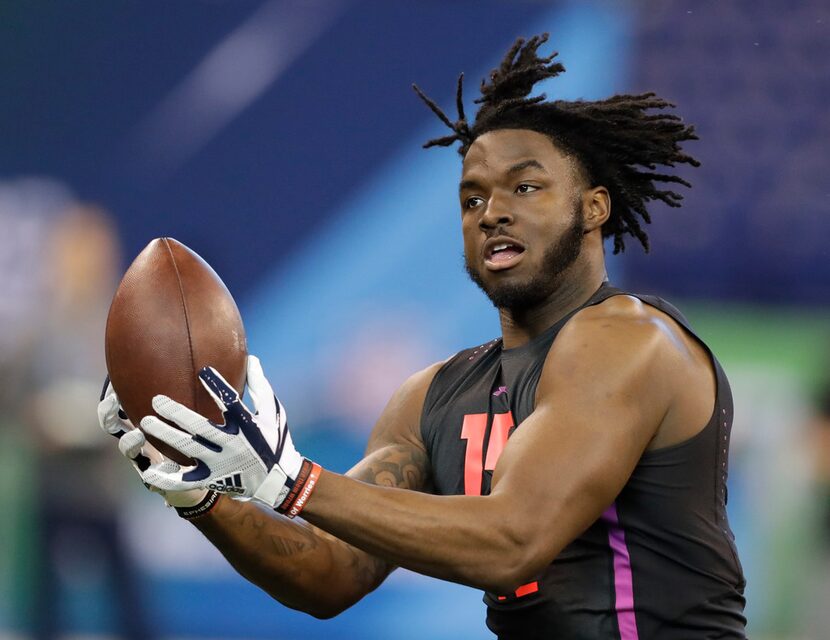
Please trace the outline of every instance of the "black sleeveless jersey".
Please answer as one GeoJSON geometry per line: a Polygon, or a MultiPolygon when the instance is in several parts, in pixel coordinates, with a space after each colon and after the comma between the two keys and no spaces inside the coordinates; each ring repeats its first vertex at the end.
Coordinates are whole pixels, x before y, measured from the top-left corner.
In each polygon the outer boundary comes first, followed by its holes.
{"type": "MultiPolygon", "coordinates": [[[[725,511],[729,439],[733,413],[731,390],[722,368],[708,349],[717,376],[717,396],[711,419],[701,432],[682,443],[645,453],[616,500],[590,528],[569,544],[540,576],[509,594],[486,593],[487,625],[500,639],[593,640],[684,640],[745,638],[744,579],[725,511]]],[[[431,461],[436,492],[445,495],[481,495],[489,493],[492,474],[507,439],[534,410],[536,388],[548,351],[565,323],[579,310],[617,295],[631,295],[667,314],[694,336],[687,322],[677,309],[657,297],[633,295],[605,284],[582,306],[525,345],[505,351],[501,339],[458,353],[440,368],[429,388],[422,413],[421,433],[431,461]]]]}

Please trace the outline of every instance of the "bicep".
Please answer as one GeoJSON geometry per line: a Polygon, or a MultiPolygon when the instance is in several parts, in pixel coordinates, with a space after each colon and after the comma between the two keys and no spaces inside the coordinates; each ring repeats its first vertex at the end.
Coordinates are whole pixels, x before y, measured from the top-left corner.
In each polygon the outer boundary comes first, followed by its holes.
{"type": "Polygon", "coordinates": [[[620,414],[609,417],[602,411],[573,411],[563,407],[559,410],[539,408],[518,428],[506,446],[495,471],[492,495],[506,493],[516,497],[520,512],[535,521],[540,531],[554,525],[568,542],[589,526],[613,501],[628,479],[648,442],[648,437],[638,437],[634,420],[620,414]]]}
{"type": "Polygon", "coordinates": [[[578,330],[559,336],[565,339],[551,350],[540,381],[536,408],[511,437],[495,469],[492,494],[509,497],[515,505],[517,516],[523,519],[525,536],[538,541],[540,555],[553,555],[590,526],[615,499],[627,481],[654,434],[666,410],[669,394],[660,379],[655,357],[661,346],[648,327],[640,330],[586,332],[578,330]]]}

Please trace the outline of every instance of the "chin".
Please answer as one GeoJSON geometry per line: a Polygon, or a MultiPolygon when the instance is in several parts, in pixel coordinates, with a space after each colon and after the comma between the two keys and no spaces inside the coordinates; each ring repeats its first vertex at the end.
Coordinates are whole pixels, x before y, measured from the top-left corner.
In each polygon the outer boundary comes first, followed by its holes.
{"type": "Polygon", "coordinates": [[[499,309],[506,309],[516,311],[526,310],[542,304],[557,289],[549,285],[541,288],[538,282],[530,280],[526,281],[503,282],[496,286],[483,289],[485,293],[495,307],[499,309]]]}

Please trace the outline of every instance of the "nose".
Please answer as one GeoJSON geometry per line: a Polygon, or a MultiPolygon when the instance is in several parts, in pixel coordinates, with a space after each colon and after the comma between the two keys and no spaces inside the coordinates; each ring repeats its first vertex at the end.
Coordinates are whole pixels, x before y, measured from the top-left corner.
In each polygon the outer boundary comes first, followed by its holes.
{"type": "Polygon", "coordinates": [[[479,221],[479,227],[483,230],[488,230],[500,226],[512,224],[513,220],[513,214],[508,203],[497,195],[493,194],[484,213],[482,215],[479,221]]]}

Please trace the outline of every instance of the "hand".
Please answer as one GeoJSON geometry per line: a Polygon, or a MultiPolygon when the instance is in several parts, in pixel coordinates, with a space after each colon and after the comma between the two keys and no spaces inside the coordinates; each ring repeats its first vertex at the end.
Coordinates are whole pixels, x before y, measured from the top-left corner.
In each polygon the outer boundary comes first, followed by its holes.
{"type": "Polygon", "coordinates": [[[247,362],[247,385],[256,410],[254,414],[243,404],[236,390],[213,368],[206,367],[199,372],[199,380],[222,411],[225,424],[217,424],[164,395],[154,396],[152,405],[157,414],[181,427],[177,430],[154,416],[145,417],[141,422],[141,429],[196,461],[194,466],[182,467],[174,463],[151,464],[142,474],[144,481],[162,491],[180,491],[201,488],[229,494],[238,499],[253,499],[292,516],[300,511],[291,511],[296,503],[301,509],[316,481],[320,467],[304,459],[295,449],[288,428],[285,410],[274,394],[256,357],[249,356],[247,362]]]}
{"type": "MultiPolygon", "coordinates": [[[[118,398],[107,376],[98,406],[98,414],[99,424],[105,432],[117,438],[120,452],[128,458],[139,475],[153,464],[162,465],[176,464],[163,456],[153,445],[146,441],[144,434],[133,426],[122,409],[118,398]]],[[[181,508],[192,507],[202,502],[208,491],[201,489],[179,492],[164,492],[145,483],[145,486],[164,497],[168,505],[181,508]]]]}

